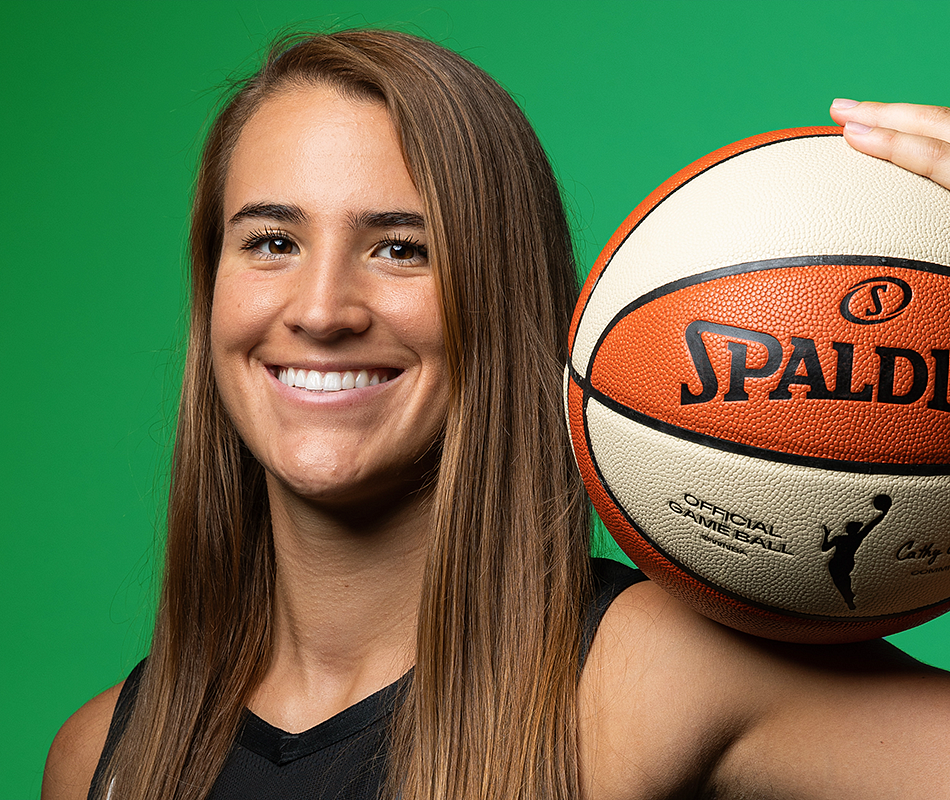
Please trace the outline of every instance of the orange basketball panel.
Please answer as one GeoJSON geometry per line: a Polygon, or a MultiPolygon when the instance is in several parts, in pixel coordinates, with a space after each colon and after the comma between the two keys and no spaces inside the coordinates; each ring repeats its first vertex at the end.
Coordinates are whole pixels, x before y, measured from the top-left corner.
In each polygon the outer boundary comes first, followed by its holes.
{"type": "Polygon", "coordinates": [[[610,330],[596,352],[590,377],[593,388],[625,407],[652,418],[702,434],[754,447],[818,458],[865,462],[944,464],[950,462],[950,403],[948,399],[947,354],[950,349],[950,275],[925,270],[867,264],[835,265],[807,264],[747,271],[699,279],[635,307],[610,330]],[[879,324],[858,324],[845,317],[875,309],[884,320],[879,324]],[[913,287],[905,306],[900,285],[913,287]]]}

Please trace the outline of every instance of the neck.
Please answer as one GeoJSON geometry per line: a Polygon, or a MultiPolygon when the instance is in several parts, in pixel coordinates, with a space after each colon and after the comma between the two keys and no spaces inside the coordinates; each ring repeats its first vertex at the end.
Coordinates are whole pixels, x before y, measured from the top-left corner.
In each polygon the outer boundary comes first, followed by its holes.
{"type": "Polygon", "coordinates": [[[269,485],[276,565],[272,650],[269,668],[250,705],[253,711],[271,723],[291,732],[307,729],[392,682],[406,672],[414,662],[418,605],[432,523],[432,491],[410,493],[371,512],[364,506],[354,509],[318,507],[269,485]]]}

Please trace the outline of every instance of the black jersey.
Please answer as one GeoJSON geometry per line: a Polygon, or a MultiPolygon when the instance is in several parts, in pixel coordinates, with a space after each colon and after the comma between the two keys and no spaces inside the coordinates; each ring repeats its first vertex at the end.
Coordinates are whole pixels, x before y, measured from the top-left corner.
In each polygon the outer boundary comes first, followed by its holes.
{"type": "MultiPolygon", "coordinates": [[[[246,710],[238,735],[209,796],[210,800],[299,800],[377,800],[385,775],[389,721],[412,677],[412,670],[400,679],[307,731],[292,735],[270,724],[246,710]]],[[[592,559],[595,593],[585,621],[582,653],[585,657],[599,624],[608,607],[623,590],[645,578],[640,572],[606,559],[592,559]]],[[[118,699],[106,743],[91,786],[98,786],[106,762],[122,734],[137,693],[141,662],[127,678],[118,699]]]]}

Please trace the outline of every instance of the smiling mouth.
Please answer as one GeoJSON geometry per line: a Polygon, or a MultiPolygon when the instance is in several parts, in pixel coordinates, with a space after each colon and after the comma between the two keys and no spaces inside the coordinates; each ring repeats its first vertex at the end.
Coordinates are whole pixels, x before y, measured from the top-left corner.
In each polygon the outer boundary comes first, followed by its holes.
{"type": "Polygon", "coordinates": [[[385,369],[334,371],[321,372],[316,370],[296,369],[289,367],[279,367],[275,371],[277,377],[280,382],[290,387],[316,392],[332,392],[374,386],[391,380],[395,375],[393,370],[385,369]]]}

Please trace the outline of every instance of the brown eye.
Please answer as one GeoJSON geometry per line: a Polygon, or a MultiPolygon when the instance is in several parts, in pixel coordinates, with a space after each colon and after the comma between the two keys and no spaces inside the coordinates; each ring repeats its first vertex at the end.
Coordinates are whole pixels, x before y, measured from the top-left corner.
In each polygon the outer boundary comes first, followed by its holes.
{"type": "Polygon", "coordinates": [[[289,255],[294,253],[294,243],[288,239],[275,237],[270,239],[263,243],[265,252],[271,255],[289,255]]]}
{"type": "Polygon", "coordinates": [[[399,262],[410,262],[416,264],[424,264],[427,260],[427,249],[425,245],[406,241],[388,241],[378,246],[375,252],[376,256],[399,262]]]}
{"type": "Polygon", "coordinates": [[[279,232],[266,230],[251,232],[241,246],[242,250],[251,252],[264,259],[275,259],[299,254],[299,249],[294,240],[279,232]]]}
{"type": "Polygon", "coordinates": [[[396,260],[410,260],[417,256],[417,249],[414,245],[408,244],[401,244],[397,243],[390,246],[390,257],[396,260]]]}

